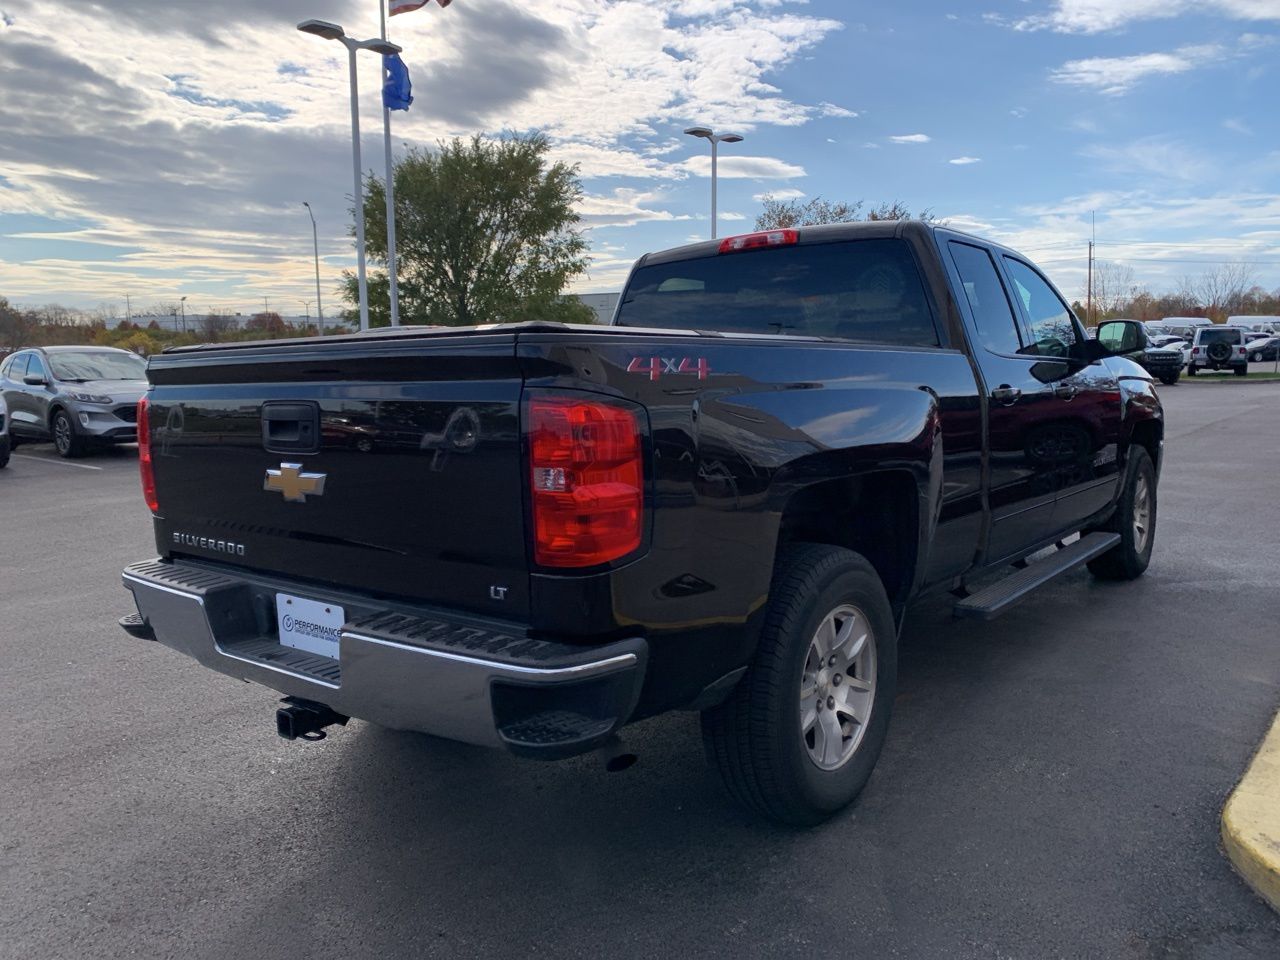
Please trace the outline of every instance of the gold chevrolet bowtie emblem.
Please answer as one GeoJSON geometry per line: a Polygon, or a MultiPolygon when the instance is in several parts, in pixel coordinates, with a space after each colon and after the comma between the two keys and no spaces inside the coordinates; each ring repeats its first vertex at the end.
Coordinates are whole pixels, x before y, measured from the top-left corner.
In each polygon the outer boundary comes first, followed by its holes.
{"type": "Polygon", "coordinates": [[[302,464],[290,463],[281,463],[280,469],[267,469],[263,490],[282,493],[286,501],[304,503],[308,495],[315,496],[323,495],[327,474],[302,472],[302,464]]]}

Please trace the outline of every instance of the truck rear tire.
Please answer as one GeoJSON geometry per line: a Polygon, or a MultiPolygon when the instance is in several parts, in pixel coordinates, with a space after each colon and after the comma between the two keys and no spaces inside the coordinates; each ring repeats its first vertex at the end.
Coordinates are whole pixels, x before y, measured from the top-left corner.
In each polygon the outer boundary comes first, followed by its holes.
{"type": "Polygon", "coordinates": [[[0,469],[5,468],[9,464],[11,449],[11,442],[9,436],[0,437],[0,469]]]}
{"type": "Polygon", "coordinates": [[[896,689],[896,630],[885,588],[873,567],[860,555],[842,548],[816,544],[798,544],[785,548],[776,566],[762,632],[753,661],[727,701],[702,713],[702,729],[709,761],[716,767],[729,793],[742,805],[769,819],[792,825],[816,825],[854,801],[870,777],[885,738],[896,689]]]}
{"type": "Polygon", "coordinates": [[[1108,580],[1132,580],[1142,575],[1148,567],[1153,547],[1157,514],[1157,487],[1154,466],[1145,448],[1135,445],[1130,448],[1129,459],[1121,501],[1113,518],[1104,529],[1121,534],[1121,543],[1088,563],[1088,568],[1096,578],[1108,580]]]}

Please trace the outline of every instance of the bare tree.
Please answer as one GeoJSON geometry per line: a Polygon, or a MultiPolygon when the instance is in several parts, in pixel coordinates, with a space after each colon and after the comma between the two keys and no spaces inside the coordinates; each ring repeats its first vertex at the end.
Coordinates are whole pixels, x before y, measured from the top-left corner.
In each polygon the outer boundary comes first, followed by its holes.
{"type": "Polygon", "coordinates": [[[1118,317],[1126,313],[1130,304],[1139,291],[1136,286],[1134,270],[1130,267],[1111,261],[1096,261],[1094,265],[1093,278],[1093,286],[1094,308],[1100,318],[1107,319],[1118,317]]]}
{"type": "Polygon", "coordinates": [[[1233,263],[1223,265],[1202,275],[1192,284],[1191,289],[1200,304],[1216,322],[1220,322],[1229,315],[1237,312],[1245,306],[1246,295],[1255,282],[1255,272],[1253,267],[1246,263],[1233,263]]]}
{"type": "MultiPolygon", "coordinates": [[[[880,221],[910,219],[911,215],[907,206],[901,201],[885,202],[862,215],[863,201],[849,202],[836,202],[827,200],[819,196],[804,202],[797,200],[781,200],[767,194],[762,200],[764,209],[757,217],[755,223],[755,230],[772,230],[798,227],[862,221],[880,221]]],[[[915,219],[933,220],[931,210],[923,210],[915,219]]]]}
{"type": "Polygon", "coordinates": [[[201,338],[215,343],[226,333],[235,327],[235,319],[230,313],[224,313],[212,312],[198,319],[196,327],[201,338]]]}

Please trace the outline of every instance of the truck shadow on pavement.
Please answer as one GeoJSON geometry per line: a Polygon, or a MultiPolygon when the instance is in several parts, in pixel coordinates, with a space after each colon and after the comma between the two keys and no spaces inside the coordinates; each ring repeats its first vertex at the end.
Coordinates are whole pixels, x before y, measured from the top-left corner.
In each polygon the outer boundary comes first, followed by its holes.
{"type": "MultiPolygon", "coordinates": [[[[993,625],[953,621],[945,598],[925,602],[910,616],[901,646],[900,692],[888,741],[876,772],[858,802],[817,830],[789,830],[764,823],[733,806],[704,762],[696,715],[673,714],[627,728],[623,742],[641,758],[631,770],[608,774],[597,756],[544,765],[491,751],[353,722],[316,754],[322,803],[343,811],[344,830],[307,853],[300,875],[343,876],[345,885],[378,890],[379,942],[394,943],[425,923],[445,944],[556,944],[560,955],[598,955],[601,932],[629,916],[628,936],[637,953],[660,956],[678,942],[684,955],[723,947],[725,937],[749,936],[762,956],[803,953],[804,930],[838,922],[864,929],[870,957],[905,949],[908,955],[953,955],[956,917],[996,917],[1034,942],[1064,903],[1088,904],[1091,942],[1107,944],[1112,956],[1167,956],[1170,942],[1196,944],[1191,956],[1264,950],[1280,939],[1275,921],[1262,909],[1248,929],[1225,927],[1219,904],[1242,894],[1216,849],[1216,777],[1229,787],[1218,740],[1165,728],[1165,711],[1117,693],[1146,682],[1151,638],[1137,622],[1083,635],[1072,626],[1072,610],[1133,609],[1157,585],[1097,585],[1082,574],[993,625]],[[857,896],[813,895],[811,882],[835,850],[857,880],[857,896]],[[1170,902],[1167,886],[1149,903],[1145,884],[1152,870],[1194,878],[1170,902]],[[1206,790],[1199,766],[1207,756],[1214,785],[1206,790]]],[[[1185,674],[1165,669],[1162,679],[1175,699],[1202,665],[1189,665],[1185,674]]]]}

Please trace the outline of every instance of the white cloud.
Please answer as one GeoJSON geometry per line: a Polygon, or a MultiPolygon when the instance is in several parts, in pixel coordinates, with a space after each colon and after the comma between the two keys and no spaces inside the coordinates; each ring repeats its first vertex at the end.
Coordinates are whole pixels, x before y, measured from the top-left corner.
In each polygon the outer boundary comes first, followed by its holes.
{"type": "Polygon", "coordinates": [[[653,208],[652,204],[663,199],[659,194],[627,188],[618,188],[606,195],[590,194],[584,197],[577,208],[585,228],[595,228],[631,226],[643,222],[659,222],[692,219],[686,215],[676,215],[667,210],[653,208]]]}
{"type": "MultiPolygon", "coordinates": [[[[300,201],[310,199],[321,225],[322,282],[331,291],[353,258],[347,231],[350,184],[347,69],[340,49],[292,29],[306,15],[336,20],[362,36],[376,32],[376,11],[370,0],[220,0],[216,35],[171,0],[132,0],[112,6],[112,43],[102,43],[102,5],[96,0],[2,0],[13,24],[1,27],[6,49],[0,61],[0,214],[26,214],[63,221],[65,240],[116,245],[92,262],[57,259],[0,262],[0,286],[13,298],[97,301],[130,290],[142,297],[191,292],[193,302],[304,296],[315,291],[305,269],[311,229],[300,201]],[[46,108],[49,89],[59,92],[58,112],[46,108]]],[[[706,158],[673,164],[692,145],[671,133],[694,121],[750,131],[764,125],[797,126],[819,117],[846,118],[854,112],[835,103],[798,103],[777,86],[777,75],[844,25],[780,0],[684,0],[661,4],[595,0],[488,0],[393,20],[393,39],[405,46],[418,96],[411,113],[395,117],[396,142],[431,146],[440,137],[538,129],[551,137],[555,158],[580,164],[583,176],[672,181],[703,173],[706,158]]],[[[596,189],[581,208],[593,226],[669,219],[660,197],[640,191],[613,192],[596,189]]],[[[366,168],[381,169],[377,59],[360,58],[366,168]]],[[[804,176],[803,168],[774,158],[725,158],[727,177],[786,178],[804,176]]]]}
{"type": "MultiPolygon", "coordinates": [[[[733,179],[790,179],[808,176],[804,168],[777,158],[758,156],[729,156],[721,155],[718,164],[718,177],[733,179]]],[[[694,176],[711,177],[711,160],[709,155],[697,155],[686,160],[678,166],[694,176]]]]}
{"type": "Polygon", "coordinates": [[[1227,118],[1222,121],[1223,128],[1239,134],[1251,136],[1254,134],[1254,130],[1243,120],[1239,118],[1227,118]]]}
{"type": "Polygon", "coordinates": [[[962,156],[948,160],[948,164],[960,166],[981,163],[981,158],[979,158],[968,156],[962,156]]]}
{"type": "Polygon", "coordinates": [[[931,141],[931,137],[922,133],[893,136],[889,137],[891,142],[899,144],[911,144],[926,143],[931,141]]]}
{"type": "Polygon", "coordinates": [[[824,102],[818,105],[818,114],[823,117],[842,118],[856,118],[860,115],[855,111],[827,102],[824,102]]]}
{"type": "Polygon", "coordinates": [[[1176,181],[1185,182],[1206,181],[1214,178],[1216,170],[1203,151],[1194,145],[1163,137],[1154,136],[1142,138],[1123,145],[1091,145],[1080,151],[1082,157],[1097,161],[1111,174],[1122,177],[1137,177],[1145,182],[1158,181],[1176,181]]]}
{"type": "Polygon", "coordinates": [[[1050,73],[1052,81],[1066,85],[1095,90],[1113,96],[1124,94],[1140,81],[1152,76],[1181,74],[1212,65],[1222,59],[1227,51],[1218,44],[1188,45],[1169,53],[1155,53],[1109,58],[1098,57],[1069,61],[1050,73]]]}
{"type": "MultiPolygon", "coordinates": [[[[1056,203],[1019,208],[1014,218],[997,220],[963,212],[938,211],[949,225],[1002,242],[1034,259],[1071,298],[1083,289],[1087,264],[1086,245],[1092,231],[1091,212],[1097,212],[1098,257],[1133,266],[1136,283],[1158,294],[1177,288],[1180,278],[1208,272],[1220,261],[1269,263],[1280,259],[1280,194],[1242,193],[1175,196],[1145,188],[1132,191],[1108,191],[1066,198],[1056,203]]],[[[1260,281],[1270,289],[1278,283],[1275,267],[1260,266],[1260,281]]]]}
{"type": "Polygon", "coordinates": [[[1055,0],[1051,12],[1012,21],[1013,28],[1020,30],[1039,30],[1048,29],[1063,33],[1093,34],[1117,29],[1139,21],[1174,18],[1188,13],[1213,14],[1232,19],[1251,21],[1280,21],[1280,5],[1273,0],[1055,0]]]}
{"type": "Polygon", "coordinates": [[[758,203],[762,203],[767,199],[773,199],[779,201],[787,201],[802,198],[806,196],[805,192],[794,188],[782,188],[753,195],[753,200],[758,203]]]}

